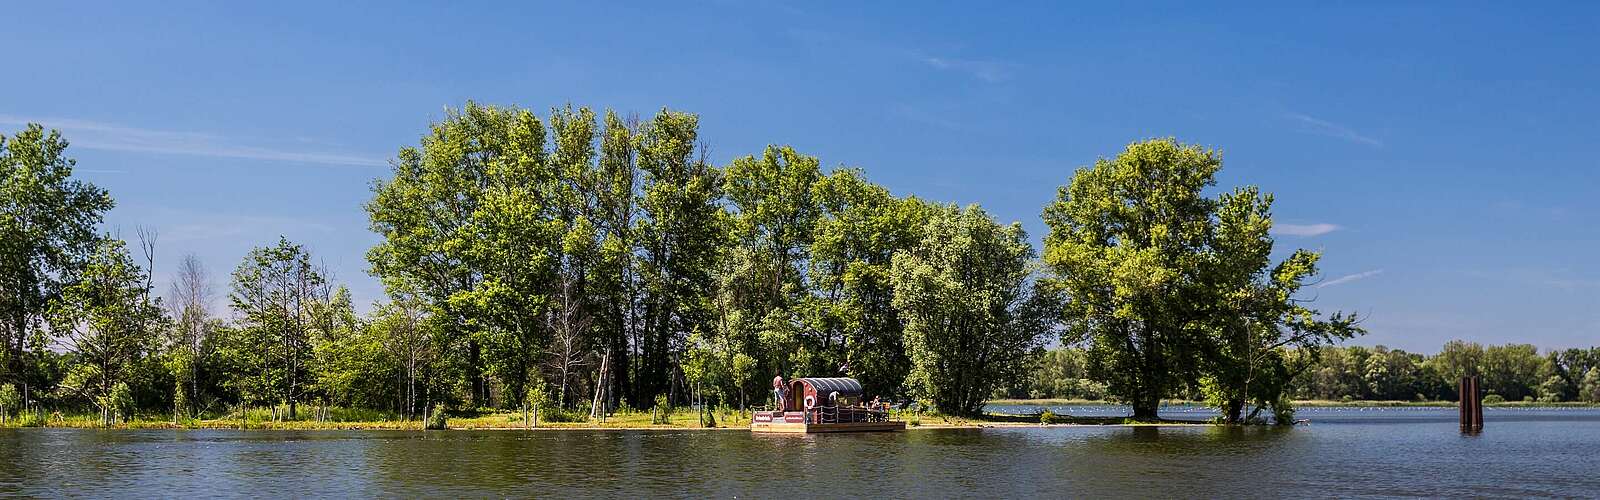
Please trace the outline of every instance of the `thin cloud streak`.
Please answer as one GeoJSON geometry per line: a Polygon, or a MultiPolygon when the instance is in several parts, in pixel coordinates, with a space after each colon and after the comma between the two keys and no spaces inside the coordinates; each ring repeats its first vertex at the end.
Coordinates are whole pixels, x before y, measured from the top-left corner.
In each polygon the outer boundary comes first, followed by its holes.
{"type": "Polygon", "coordinates": [[[1326,282],[1316,285],[1317,289],[1344,284],[1382,274],[1385,270],[1377,269],[1348,275],[1326,282]]]}
{"type": "Polygon", "coordinates": [[[1334,224],[1324,223],[1317,223],[1315,224],[1275,224],[1271,230],[1271,234],[1307,237],[1318,236],[1336,231],[1343,228],[1334,224]]]}
{"type": "Polygon", "coordinates": [[[922,56],[919,61],[928,66],[940,70],[960,72],[989,83],[1000,83],[1011,79],[1016,65],[1011,63],[989,60],[972,60],[922,56]]]}
{"type": "Polygon", "coordinates": [[[1315,133],[1376,147],[1383,147],[1384,143],[1377,139],[1364,135],[1344,126],[1300,113],[1286,113],[1287,117],[1298,122],[1309,131],[1315,133]]]}
{"type": "Polygon", "coordinates": [[[83,148],[110,151],[185,155],[345,166],[379,167],[388,165],[387,161],[377,158],[338,153],[295,151],[233,144],[225,138],[205,133],[146,129],[85,120],[58,118],[25,118],[0,114],[0,124],[11,126],[39,123],[47,128],[61,130],[73,145],[83,148]]]}

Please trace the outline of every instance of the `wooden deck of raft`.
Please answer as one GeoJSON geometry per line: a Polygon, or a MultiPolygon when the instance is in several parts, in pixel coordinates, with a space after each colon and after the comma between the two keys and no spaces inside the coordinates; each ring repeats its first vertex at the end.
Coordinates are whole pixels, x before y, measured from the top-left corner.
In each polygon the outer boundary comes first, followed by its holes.
{"type": "Polygon", "coordinates": [[[905,430],[905,423],[898,421],[888,421],[885,422],[816,423],[758,422],[751,424],[751,431],[757,433],[823,433],[846,432],[877,432],[900,431],[905,430]]]}

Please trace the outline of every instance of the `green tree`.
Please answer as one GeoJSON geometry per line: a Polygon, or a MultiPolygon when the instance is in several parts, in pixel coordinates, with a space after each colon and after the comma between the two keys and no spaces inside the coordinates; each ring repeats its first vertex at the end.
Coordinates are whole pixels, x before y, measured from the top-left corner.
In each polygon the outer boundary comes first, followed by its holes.
{"type": "Polygon", "coordinates": [[[1549,352],[1546,357],[1546,370],[1552,375],[1560,377],[1563,381],[1562,385],[1566,392],[1561,396],[1565,400],[1578,400],[1578,392],[1583,378],[1589,369],[1600,366],[1600,347],[1586,349],[1574,348],[1549,352]]]}
{"type": "Polygon", "coordinates": [[[1538,354],[1537,347],[1530,344],[1507,344],[1500,346],[1490,346],[1485,348],[1479,371],[1481,375],[1481,386],[1487,392],[1498,394],[1510,401],[1520,401],[1530,396],[1537,396],[1536,392],[1543,379],[1540,375],[1544,360],[1538,354]]]}
{"type": "Polygon", "coordinates": [[[77,278],[101,244],[95,228],[114,204],[107,192],[87,182],[71,178],[75,162],[64,155],[68,143],[55,131],[47,132],[38,124],[31,124],[9,140],[0,133],[0,283],[6,283],[0,295],[0,379],[40,385],[24,371],[31,363],[27,354],[45,350],[47,332],[43,327],[51,303],[60,297],[62,290],[77,278]]]}
{"type": "Polygon", "coordinates": [[[1398,349],[1391,349],[1380,345],[1373,349],[1365,364],[1364,378],[1369,392],[1366,399],[1391,400],[1412,400],[1416,399],[1418,385],[1422,374],[1420,357],[1398,349]]]}
{"type": "MultiPolygon", "coordinates": [[[[521,179],[519,167],[543,166],[543,128],[530,113],[482,106],[469,102],[464,108],[448,112],[444,120],[433,125],[418,147],[403,147],[396,157],[392,179],[375,183],[373,199],[365,205],[373,230],[383,239],[366,254],[374,272],[390,290],[413,294],[421,300],[442,330],[450,354],[461,358],[473,403],[484,403],[488,393],[483,367],[482,309],[491,298],[515,295],[502,284],[483,289],[486,273],[481,260],[488,258],[506,266],[527,265],[526,255],[497,254],[494,249],[516,248],[504,244],[485,249],[482,238],[514,235],[518,216],[528,216],[522,208],[543,202],[538,199],[513,200],[528,191],[518,186],[534,179],[521,179]],[[488,194],[498,192],[499,208],[513,211],[485,210],[488,194]],[[479,219],[498,218],[493,225],[479,219]]],[[[541,248],[524,247],[527,252],[540,252],[541,248]]],[[[523,311],[521,320],[537,312],[523,311]]]]}
{"type": "Polygon", "coordinates": [[[443,340],[439,338],[439,328],[431,322],[432,318],[425,315],[424,306],[411,296],[399,295],[384,303],[378,305],[366,329],[367,333],[382,347],[384,357],[396,364],[395,370],[399,373],[395,395],[396,408],[403,418],[410,419],[419,414],[431,404],[426,399],[428,391],[426,387],[419,387],[419,381],[425,381],[428,373],[432,372],[443,340]]]}
{"type": "Polygon", "coordinates": [[[126,422],[133,414],[136,404],[132,391],[127,382],[119,381],[103,396],[97,398],[97,402],[104,410],[105,425],[113,425],[119,422],[126,422]]]}
{"type": "Polygon", "coordinates": [[[593,324],[602,352],[604,368],[599,375],[603,391],[598,391],[596,405],[601,413],[606,406],[621,403],[630,389],[630,355],[641,344],[639,288],[635,263],[635,229],[638,174],[633,126],[612,111],[605,114],[597,164],[592,184],[594,205],[593,219],[598,233],[598,257],[590,270],[587,291],[596,307],[592,309],[593,324]]]}
{"type": "Polygon", "coordinates": [[[248,333],[243,337],[260,353],[253,356],[252,370],[257,370],[261,378],[255,386],[259,397],[271,397],[257,401],[288,404],[288,418],[296,418],[298,405],[306,394],[312,381],[313,342],[318,322],[317,314],[330,298],[327,280],[311,263],[311,255],[301,246],[281,237],[275,246],[252,249],[234,272],[230,302],[239,319],[241,329],[248,333]]]}
{"type": "Polygon", "coordinates": [[[941,412],[958,415],[980,414],[984,402],[996,388],[1009,385],[1023,375],[1030,359],[1040,348],[1056,314],[1058,298],[1030,283],[1028,264],[1034,253],[1020,224],[1000,225],[976,205],[961,209],[952,205],[940,208],[926,226],[922,242],[909,251],[896,254],[893,261],[894,304],[906,319],[905,342],[913,366],[908,382],[916,394],[932,399],[941,412]]]}
{"type": "Polygon", "coordinates": [[[815,190],[822,214],[816,225],[808,271],[812,296],[807,302],[809,322],[827,338],[837,337],[848,375],[860,379],[868,393],[887,396],[899,394],[912,366],[903,342],[904,321],[893,303],[894,288],[891,276],[892,259],[895,253],[911,249],[921,241],[921,234],[936,207],[915,198],[895,198],[887,189],[867,181],[859,170],[842,169],[834,171],[818,183],[815,190]]]}
{"type": "Polygon", "coordinates": [[[168,367],[176,380],[174,408],[175,416],[195,416],[199,410],[202,364],[208,358],[209,336],[215,325],[215,319],[211,317],[211,301],[214,295],[209,273],[196,255],[188,254],[181,259],[169,293],[167,304],[172,324],[168,337],[168,367]]]}
{"type": "Polygon", "coordinates": [[[635,141],[639,168],[643,172],[641,197],[638,202],[641,212],[636,232],[639,255],[637,261],[642,297],[640,348],[633,383],[635,401],[648,401],[668,391],[676,357],[690,332],[707,331],[713,327],[712,301],[715,285],[712,274],[727,240],[727,214],[719,204],[722,194],[721,172],[696,153],[698,116],[664,110],[643,126],[635,141]]]}
{"type": "Polygon", "coordinates": [[[1595,367],[1588,370],[1582,379],[1579,386],[1579,397],[1581,401],[1590,402],[1600,402],[1600,367],[1595,367]]]}
{"type": "Polygon", "coordinates": [[[1043,218],[1050,231],[1044,241],[1044,260],[1053,274],[1047,279],[1065,291],[1065,340],[1088,339],[1093,371],[1114,396],[1132,405],[1135,419],[1155,419],[1160,400],[1199,378],[1204,353],[1209,341],[1204,297],[1209,293],[1201,276],[1218,201],[1203,196],[1221,165],[1220,153],[1166,139],[1133,143],[1114,159],[1100,159],[1091,167],[1078,169],[1070,184],[1059,189],[1057,200],[1045,208],[1043,218]]]}
{"type": "Polygon", "coordinates": [[[1481,344],[1459,340],[1452,340],[1445,343],[1438,354],[1430,358],[1427,363],[1434,366],[1433,371],[1439,374],[1443,378],[1442,382],[1447,388],[1449,399],[1455,399],[1459,396],[1456,392],[1460,379],[1465,376],[1478,375],[1483,361],[1484,350],[1481,344]]]}
{"type": "Polygon", "coordinates": [[[381,408],[394,398],[393,386],[389,384],[400,365],[384,347],[381,333],[367,326],[355,313],[348,289],[339,285],[327,301],[314,303],[311,312],[311,371],[315,385],[310,391],[327,403],[342,406],[373,408],[381,408]]]}
{"type": "Polygon", "coordinates": [[[51,330],[72,357],[68,376],[60,389],[87,399],[100,407],[103,423],[108,425],[125,409],[111,405],[114,389],[120,386],[125,390],[132,374],[144,357],[156,349],[162,315],[158,302],[150,299],[148,274],[134,263],[121,239],[102,238],[77,279],[63,288],[60,297],[53,302],[51,330]]]}
{"type": "Polygon", "coordinates": [[[748,156],[735,159],[726,169],[724,191],[732,212],[730,229],[737,246],[728,256],[718,287],[720,298],[718,313],[730,317],[721,323],[732,327],[717,330],[732,338],[727,341],[735,346],[723,354],[726,363],[739,351],[754,355],[770,373],[801,373],[822,376],[838,373],[842,356],[836,356],[840,343],[827,327],[806,321],[801,305],[809,293],[804,275],[820,210],[813,190],[822,177],[818,160],[787,147],[768,146],[760,158],[748,156]]]}
{"type": "Polygon", "coordinates": [[[1077,399],[1098,400],[1105,397],[1105,388],[1103,384],[1090,380],[1088,372],[1088,362],[1082,349],[1070,347],[1060,347],[1046,351],[1031,364],[1028,375],[1025,380],[1009,389],[1003,396],[1013,398],[1054,399],[1077,399]]]}
{"type": "Polygon", "coordinates": [[[1313,362],[1320,348],[1362,333],[1353,316],[1336,313],[1325,319],[1297,296],[1307,279],[1316,275],[1320,253],[1299,250],[1275,265],[1270,262],[1274,241],[1270,235],[1272,195],[1263,195],[1253,186],[1220,195],[1216,203],[1215,227],[1210,228],[1201,276],[1207,284],[1202,313],[1215,330],[1206,355],[1208,370],[1204,383],[1209,402],[1221,408],[1226,421],[1233,424],[1244,420],[1242,412],[1248,402],[1256,407],[1250,418],[1267,406],[1284,415],[1293,413],[1288,393],[1290,383],[1313,362]]]}
{"type": "MultiPolygon", "coordinates": [[[[557,212],[562,209],[556,185],[560,182],[545,149],[545,129],[542,121],[527,110],[490,108],[471,121],[477,128],[465,139],[483,150],[476,167],[483,169],[482,185],[472,188],[479,204],[469,220],[461,253],[468,268],[477,272],[473,287],[457,292],[451,299],[451,309],[465,313],[476,340],[482,344],[484,368],[504,385],[505,393],[514,397],[524,393],[522,385],[538,368],[549,344],[550,332],[544,317],[556,291],[551,286],[557,279],[564,224],[557,212]]],[[[473,402],[486,406],[492,403],[487,393],[474,394],[473,402]]]]}
{"type": "Polygon", "coordinates": [[[1567,394],[1575,392],[1564,377],[1552,374],[1541,383],[1538,389],[1538,400],[1545,402],[1560,402],[1566,400],[1567,394]]]}

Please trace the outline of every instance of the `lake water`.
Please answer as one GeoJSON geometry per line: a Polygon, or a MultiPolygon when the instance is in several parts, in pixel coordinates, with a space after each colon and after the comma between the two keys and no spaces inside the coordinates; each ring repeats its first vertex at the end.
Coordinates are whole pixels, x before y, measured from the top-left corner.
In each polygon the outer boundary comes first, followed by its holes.
{"type": "MultiPolygon", "coordinates": [[[[1326,409],[1302,410],[1312,423],[1292,428],[1146,427],[1050,427],[932,430],[850,435],[770,436],[738,431],[292,431],[0,429],[0,495],[154,497],[266,496],[271,497],[574,497],[581,496],[716,497],[1291,497],[1404,496],[1600,497],[1600,409],[1486,409],[1486,431],[1470,437],[1459,433],[1453,408],[1326,409]]],[[[1124,412],[1126,408],[1057,407],[1058,413],[1124,412]]],[[[1171,408],[1168,415],[1203,417],[1205,412],[1171,408]]]]}

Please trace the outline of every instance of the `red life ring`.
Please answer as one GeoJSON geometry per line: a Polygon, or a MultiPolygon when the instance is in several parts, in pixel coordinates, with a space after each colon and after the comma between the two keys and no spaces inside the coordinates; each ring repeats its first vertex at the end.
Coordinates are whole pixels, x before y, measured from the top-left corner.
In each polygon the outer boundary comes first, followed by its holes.
{"type": "Polygon", "coordinates": [[[804,398],[804,402],[805,408],[809,409],[815,407],[815,399],[814,395],[806,395],[804,398]]]}

